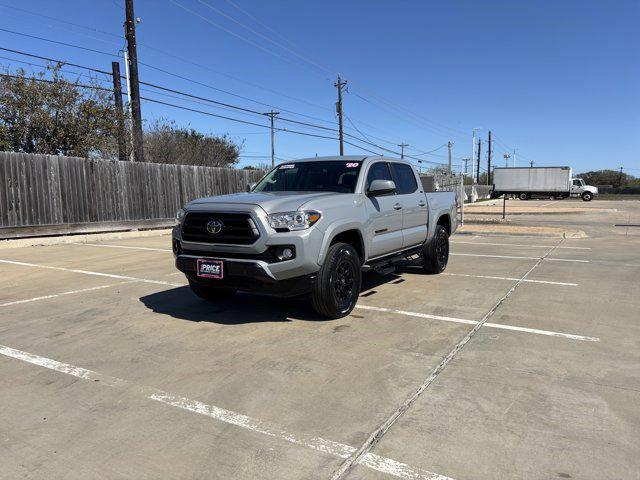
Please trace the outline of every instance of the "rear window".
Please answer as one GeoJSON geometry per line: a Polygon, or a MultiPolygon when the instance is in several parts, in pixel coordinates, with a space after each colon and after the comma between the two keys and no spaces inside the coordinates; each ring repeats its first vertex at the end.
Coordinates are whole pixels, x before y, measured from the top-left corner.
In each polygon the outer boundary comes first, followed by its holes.
{"type": "Polygon", "coordinates": [[[392,163],[393,174],[394,174],[397,192],[399,194],[407,194],[414,193],[418,188],[413,169],[409,165],[396,163],[392,163]]]}

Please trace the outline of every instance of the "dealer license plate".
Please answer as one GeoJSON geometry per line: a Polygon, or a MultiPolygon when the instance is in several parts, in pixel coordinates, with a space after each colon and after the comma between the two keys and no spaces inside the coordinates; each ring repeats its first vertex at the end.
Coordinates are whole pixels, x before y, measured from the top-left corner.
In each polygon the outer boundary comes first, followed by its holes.
{"type": "Polygon", "coordinates": [[[197,259],[197,276],[200,277],[216,279],[222,279],[224,274],[224,264],[223,260],[197,259]]]}

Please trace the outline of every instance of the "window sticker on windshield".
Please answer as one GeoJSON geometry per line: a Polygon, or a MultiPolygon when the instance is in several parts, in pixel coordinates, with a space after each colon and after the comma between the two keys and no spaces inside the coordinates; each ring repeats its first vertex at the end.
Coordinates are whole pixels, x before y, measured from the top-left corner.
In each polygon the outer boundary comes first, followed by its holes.
{"type": "Polygon", "coordinates": [[[295,168],[295,165],[293,164],[285,164],[278,167],[281,169],[290,169],[295,168]]]}
{"type": "Polygon", "coordinates": [[[357,168],[359,165],[360,164],[356,162],[354,163],[346,163],[346,168],[357,168]]]}

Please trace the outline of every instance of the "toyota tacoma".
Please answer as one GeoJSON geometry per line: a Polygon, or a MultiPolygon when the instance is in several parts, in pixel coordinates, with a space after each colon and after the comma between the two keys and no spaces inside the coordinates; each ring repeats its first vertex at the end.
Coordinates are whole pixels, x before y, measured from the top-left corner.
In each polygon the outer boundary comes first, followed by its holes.
{"type": "Polygon", "coordinates": [[[449,254],[449,237],[457,228],[455,193],[451,192],[425,193],[417,170],[406,160],[381,157],[339,156],[296,160],[276,166],[246,192],[198,199],[188,203],[179,211],[172,236],[172,246],[177,268],[185,274],[194,293],[207,300],[229,299],[239,290],[288,297],[309,294],[312,307],[323,317],[338,318],[350,314],[360,294],[362,272],[368,270],[390,273],[399,262],[412,261],[429,273],[440,273],[446,268],[449,254]]]}

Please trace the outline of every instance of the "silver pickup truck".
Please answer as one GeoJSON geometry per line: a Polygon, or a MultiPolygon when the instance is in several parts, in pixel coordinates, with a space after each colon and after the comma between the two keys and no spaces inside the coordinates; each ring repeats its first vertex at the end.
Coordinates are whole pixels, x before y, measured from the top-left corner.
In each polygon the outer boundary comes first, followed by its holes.
{"type": "Polygon", "coordinates": [[[312,307],[322,316],[336,318],[348,315],[355,306],[361,287],[361,272],[371,269],[383,273],[390,273],[400,261],[418,262],[429,273],[441,273],[447,266],[449,250],[448,238],[457,228],[455,193],[448,192],[425,193],[415,168],[404,160],[381,157],[343,156],[302,159],[276,166],[246,192],[198,199],[188,203],[178,212],[176,225],[173,230],[172,245],[177,268],[185,274],[194,293],[205,300],[228,299],[239,290],[287,297],[310,294],[312,307]]]}

